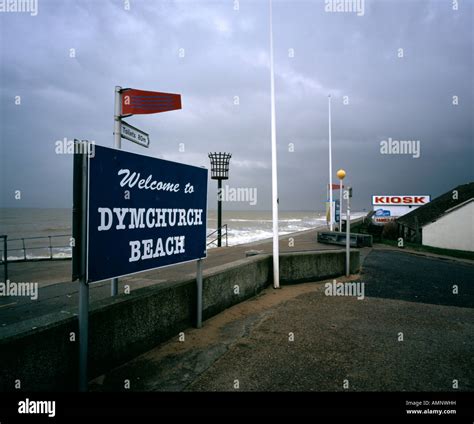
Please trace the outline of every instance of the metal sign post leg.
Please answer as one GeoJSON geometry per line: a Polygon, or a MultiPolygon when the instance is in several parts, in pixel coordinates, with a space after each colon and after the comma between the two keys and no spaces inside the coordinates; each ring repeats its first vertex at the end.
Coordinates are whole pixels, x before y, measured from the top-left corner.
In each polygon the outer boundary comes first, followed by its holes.
{"type": "Polygon", "coordinates": [[[78,322],[79,326],[79,391],[86,392],[88,388],[88,376],[87,367],[88,359],[88,329],[89,307],[89,288],[87,282],[87,245],[88,231],[87,227],[88,193],[88,174],[89,160],[88,155],[83,154],[82,159],[81,208],[81,235],[80,233],[81,240],[80,244],[81,248],[80,263],[79,298],[78,322]]]}
{"type": "Polygon", "coordinates": [[[89,305],[89,288],[83,278],[80,282],[79,295],[79,368],[79,391],[86,392],[88,388],[88,374],[87,370],[88,358],[88,327],[89,305]]]}
{"type": "Polygon", "coordinates": [[[202,326],[202,309],[203,305],[202,298],[203,292],[202,269],[202,259],[199,259],[197,262],[196,280],[197,284],[197,328],[201,328],[202,326]]]}
{"type": "Polygon", "coordinates": [[[111,281],[111,296],[115,296],[118,295],[118,278],[113,278],[111,281]]]}

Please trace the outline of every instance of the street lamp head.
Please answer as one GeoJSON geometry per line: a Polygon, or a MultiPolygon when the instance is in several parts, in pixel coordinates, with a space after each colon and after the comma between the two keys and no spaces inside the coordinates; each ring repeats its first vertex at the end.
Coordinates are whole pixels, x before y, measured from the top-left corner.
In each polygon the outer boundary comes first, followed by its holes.
{"type": "Polygon", "coordinates": [[[345,170],[341,169],[339,169],[336,174],[339,179],[342,180],[345,178],[346,174],[345,170]]]}
{"type": "Polygon", "coordinates": [[[230,160],[232,156],[230,153],[215,152],[213,153],[209,153],[208,156],[211,162],[211,179],[224,180],[229,178],[229,166],[230,160]]]}

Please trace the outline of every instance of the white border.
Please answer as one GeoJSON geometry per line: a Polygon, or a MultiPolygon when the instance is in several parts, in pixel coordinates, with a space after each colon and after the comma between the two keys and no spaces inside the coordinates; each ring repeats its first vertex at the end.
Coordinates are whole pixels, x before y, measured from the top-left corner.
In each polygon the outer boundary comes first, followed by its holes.
{"type": "Polygon", "coordinates": [[[114,278],[120,278],[154,270],[187,263],[194,262],[207,258],[207,229],[208,195],[209,172],[208,168],[185,164],[152,157],[152,156],[143,155],[138,153],[128,152],[123,150],[104,146],[99,146],[109,149],[141,156],[148,158],[157,159],[175,164],[177,164],[206,170],[206,176],[207,180],[206,189],[206,216],[205,233],[206,237],[205,242],[205,256],[189,260],[142,270],[131,273],[115,276],[108,277],[104,279],[89,282],[89,242],[90,236],[89,229],[90,231],[89,222],[89,217],[90,179],[90,155],[88,155],[88,170],[87,193],[87,234],[86,269],[86,284],[93,284],[108,281],[114,278]]]}

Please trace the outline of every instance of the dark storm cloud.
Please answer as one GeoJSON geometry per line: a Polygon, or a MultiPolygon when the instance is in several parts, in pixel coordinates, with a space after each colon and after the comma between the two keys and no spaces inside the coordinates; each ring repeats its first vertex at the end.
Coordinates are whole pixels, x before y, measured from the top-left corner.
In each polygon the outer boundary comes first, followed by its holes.
{"type": "MultiPolygon", "coordinates": [[[[124,149],[208,167],[208,151],[232,151],[230,186],[258,187],[258,209],[270,209],[271,196],[268,11],[268,1],[239,1],[239,11],[234,10],[234,1],[130,1],[131,9],[125,10],[122,1],[66,1],[40,0],[38,16],[1,13],[1,147],[2,203],[7,206],[69,207],[71,203],[72,157],[55,154],[55,140],[79,138],[93,140],[102,145],[112,146],[114,85],[183,93],[183,110],[163,114],[131,117],[127,121],[151,133],[151,148],[147,151],[124,141],[124,149]],[[14,200],[13,191],[22,190],[22,201],[14,200]],[[21,96],[21,105],[15,105],[15,96],[21,96]],[[69,58],[70,49],[75,49],[75,58],[69,58]],[[184,143],[185,151],[179,152],[180,143],[184,143]]],[[[473,144],[473,55],[472,2],[460,1],[459,11],[452,11],[451,1],[365,1],[365,15],[324,12],[324,1],[274,1],[274,24],[280,207],[284,209],[322,210],[328,176],[327,152],[327,94],[333,95],[333,167],[344,167],[354,188],[356,209],[370,208],[371,194],[439,194],[454,186],[472,180],[473,144]],[[379,142],[388,138],[421,140],[421,158],[381,155],[379,142]],[[452,106],[453,95],[459,96],[459,106],[452,106]],[[404,58],[397,58],[398,49],[403,48],[404,58]],[[349,96],[349,105],[343,105],[343,96],[349,96]],[[289,142],[294,144],[294,152],[289,151],[289,142]],[[294,57],[289,57],[289,49],[294,49],[294,57]]],[[[210,207],[215,203],[215,184],[210,184],[210,207]]],[[[227,205],[247,209],[249,205],[227,205]]]]}

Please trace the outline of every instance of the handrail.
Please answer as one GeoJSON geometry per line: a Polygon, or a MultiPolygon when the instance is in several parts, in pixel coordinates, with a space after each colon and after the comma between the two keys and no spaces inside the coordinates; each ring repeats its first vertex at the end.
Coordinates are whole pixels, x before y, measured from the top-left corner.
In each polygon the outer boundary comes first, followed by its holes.
{"type": "Polygon", "coordinates": [[[34,258],[34,260],[47,260],[60,259],[58,258],[54,258],[54,254],[53,249],[66,248],[72,247],[70,244],[64,245],[53,245],[52,240],[54,238],[67,237],[71,237],[70,234],[63,234],[59,235],[41,236],[30,237],[26,237],[11,239],[4,235],[4,245],[3,249],[0,247],[1,256],[0,256],[2,263],[9,262],[26,261],[30,259],[27,256],[27,251],[43,249],[49,249],[49,257],[43,258],[34,258]],[[27,246],[24,240],[38,240],[40,239],[48,239],[49,241],[48,245],[34,246],[27,246]],[[19,251],[23,251],[23,258],[21,259],[8,260],[8,252],[16,252],[19,251]],[[13,242],[17,242],[21,240],[21,247],[17,248],[9,248],[7,244],[13,242]]]}
{"type": "MultiPolygon", "coordinates": [[[[71,247],[70,244],[53,246],[52,241],[53,238],[68,237],[72,236],[69,234],[63,234],[59,235],[26,237],[11,239],[6,236],[0,236],[4,241],[3,246],[0,245],[0,263],[5,264],[8,262],[13,262],[33,260],[45,260],[64,259],[54,257],[53,249],[64,248],[71,247]],[[39,250],[42,249],[49,249],[49,257],[39,258],[28,258],[27,251],[39,250]],[[24,241],[33,240],[39,240],[42,239],[48,239],[49,241],[48,245],[34,246],[29,246],[24,241]],[[24,255],[22,259],[7,260],[8,253],[22,251],[24,255]],[[21,247],[10,248],[6,245],[12,242],[18,242],[21,241],[21,247]]],[[[221,237],[225,236],[225,246],[228,247],[228,225],[224,224],[221,228],[222,232],[221,237]]],[[[217,244],[218,237],[216,237],[207,242],[207,247],[213,244],[217,244]]],[[[208,239],[219,231],[217,229],[208,234],[206,238],[208,239]]]]}
{"type": "MultiPolygon", "coordinates": [[[[228,247],[228,226],[229,225],[225,224],[221,227],[221,230],[225,228],[225,231],[221,236],[225,235],[225,246],[228,247]]],[[[212,241],[207,242],[207,246],[217,242],[218,241],[218,237],[215,238],[211,240],[212,241]]],[[[209,239],[213,234],[217,233],[219,229],[216,229],[207,235],[207,239],[209,239]]]]}
{"type": "Polygon", "coordinates": [[[3,252],[1,253],[5,252],[5,260],[2,259],[2,262],[4,266],[4,281],[7,282],[8,280],[8,270],[7,251],[7,235],[0,235],[0,238],[3,238],[3,252]]]}
{"type": "Polygon", "coordinates": [[[61,235],[42,236],[29,237],[25,237],[21,238],[11,239],[10,238],[7,240],[12,241],[26,240],[35,239],[50,238],[67,237],[71,235],[69,234],[63,234],[61,235]]]}

